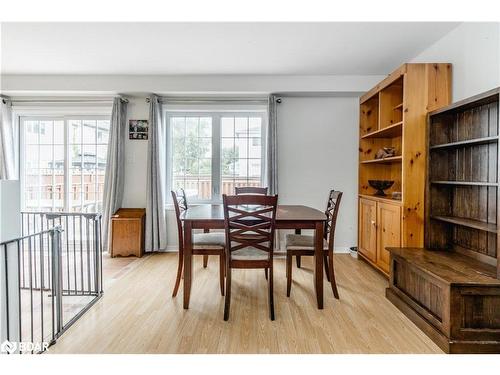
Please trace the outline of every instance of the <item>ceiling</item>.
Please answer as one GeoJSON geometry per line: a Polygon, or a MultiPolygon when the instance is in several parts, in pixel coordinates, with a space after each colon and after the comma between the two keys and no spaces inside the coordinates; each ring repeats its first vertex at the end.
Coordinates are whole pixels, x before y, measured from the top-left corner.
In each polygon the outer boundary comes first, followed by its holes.
{"type": "Polygon", "coordinates": [[[357,75],[387,74],[400,64],[408,60],[456,27],[458,23],[426,23],[3,23],[1,31],[1,70],[3,74],[122,74],[153,75],[212,74],[357,75]]]}

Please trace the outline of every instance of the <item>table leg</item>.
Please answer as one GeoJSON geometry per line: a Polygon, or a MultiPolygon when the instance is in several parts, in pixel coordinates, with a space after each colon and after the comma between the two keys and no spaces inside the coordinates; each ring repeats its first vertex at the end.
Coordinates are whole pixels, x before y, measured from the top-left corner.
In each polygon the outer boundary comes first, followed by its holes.
{"type": "Polygon", "coordinates": [[[193,270],[192,259],[192,225],[190,221],[184,221],[184,267],[183,296],[184,296],[183,305],[184,309],[189,309],[189,304],[193,270]]]}
{"type": "Polygon", "coordinates": [[[318,309],[323,309],[323,228],[324,222],[317,222],[315,225],[315,268],[314,272],[315,280],[315,288],[317,300],[318,309]]]}

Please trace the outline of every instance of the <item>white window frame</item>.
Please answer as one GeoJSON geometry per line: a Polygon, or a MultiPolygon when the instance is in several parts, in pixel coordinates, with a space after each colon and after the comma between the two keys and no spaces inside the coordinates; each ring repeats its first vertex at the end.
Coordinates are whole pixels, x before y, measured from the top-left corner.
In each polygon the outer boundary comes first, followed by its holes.
{"type": "MultiPolygon", "coordinates": [[[[25,156],[26,146],[24,137],[25,137],[24,121],[42,121],[47,120],[60,121],[64,121],[64,207],[63,212],[68,212],[71,206],[69,164],[69,139],[70,133],[68,128],[69,120],[111,120],[110,114],[98,114],[102,109],[95,114],[79,113],[78,112],[69,114],[56,112],[52,113],[41,110],[39,115],[34,111],[30,111],[25,114],[19,113],[15,114],[16,123],[18,124],[19,134],[19,144],[20,188],[21,210],[26,210],[25,201],[25,156]]],[[[96,143],[97,141],[97,130],[96,132],[96,143]]]]}
{"type": "Polygon", "coordinates": [[[261,117],[261,185],[265,184],[266,149],[267,119],[267,110],[258,108],[260,109],[225,110],[221,109],[206,110],[164,109],[164,115],[166,138],[166,145],[167,149],[166,156],[166,187],[167,195],[166,204],[168,208],[172,203],[172,198],[170,192],[172,190],[173,172],[173,162],[172,141],[170,125],[170,119],[173,117],[187,117],[191,116],[198,117],[212,117],[212,199],[208,200],[189,198],[189,203],[200,204],[218,204],[222,203],[222,199],[221,188],[222,184],[221,161],[221,147],[222,143],[221,132],[221,117],[261,117]]]}

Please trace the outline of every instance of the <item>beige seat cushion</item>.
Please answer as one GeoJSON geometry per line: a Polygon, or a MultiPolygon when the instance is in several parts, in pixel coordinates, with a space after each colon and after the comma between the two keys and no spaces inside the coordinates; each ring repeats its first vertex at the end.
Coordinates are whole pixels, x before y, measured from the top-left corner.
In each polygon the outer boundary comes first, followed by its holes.
{"type": "MultiPolygon", "coordinates": [[[[287,234],[285,238],[285,245],[287,250],[314,250],[314,237],[309,235],[287,234]]],[[[328,243],[325,239],[323,242],[324,250],[328,250],[328,243]]]]}
{"type": "Polygon", "coordinates": [[[212,233],[199,233],[193,234],[192,240],[194,249],[221,249],[225,247],[225,233],[219,232],[214,232],[212,233]]]}
{"type": "Polygon", "coordinates": [[[269,257],[267,252],[262,250],[251,247],[246,247],[232,252],[230,257],[234,260],[268,260],[269,257]]]}

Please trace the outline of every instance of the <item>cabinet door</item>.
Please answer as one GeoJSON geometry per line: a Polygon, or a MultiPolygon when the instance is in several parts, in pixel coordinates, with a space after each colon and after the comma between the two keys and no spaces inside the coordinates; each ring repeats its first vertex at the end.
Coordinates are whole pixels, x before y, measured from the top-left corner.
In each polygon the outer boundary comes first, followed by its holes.
{"type": "Polygon", "coordinates": [[[377,212],[376,207],[376,202],[371,200],[361,198],[359,201],[359,237],[358,242],[359,252],[375,263],[377,254],[376,251],[377,244],[376,221],[377,212]]]}
{"type": "Polygon", "coordinates": [[[397,205],[386,203],[380,203],[379,201],[377,212],[377,225],[378,229],[377,238],[377,265],[388,274],[390,266],[390,254],[386,249],[386,247],[401,247],[401,207],[397,205]]]}

